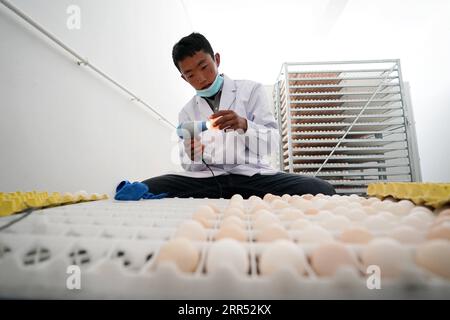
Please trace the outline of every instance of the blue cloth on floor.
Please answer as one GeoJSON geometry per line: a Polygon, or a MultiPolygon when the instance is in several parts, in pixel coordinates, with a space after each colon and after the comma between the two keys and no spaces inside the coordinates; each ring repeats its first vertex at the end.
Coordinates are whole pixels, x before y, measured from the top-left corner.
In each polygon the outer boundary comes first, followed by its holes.
{"type": "Polygon", "coordinates": [[[114,198],[115,200],[130,201],[144,199],[161,199],[168,196],[168,193],[154,194],[150,192],[148,187],[146,184],[139,182],[135,182],[131,183],[126,180],[120,182],[116,188],[116,193],[114,198]]]}

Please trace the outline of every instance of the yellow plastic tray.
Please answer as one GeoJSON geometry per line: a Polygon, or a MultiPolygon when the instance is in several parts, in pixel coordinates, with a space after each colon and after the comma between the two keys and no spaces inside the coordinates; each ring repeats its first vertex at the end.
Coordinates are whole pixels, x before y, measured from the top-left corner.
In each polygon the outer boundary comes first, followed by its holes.
{"type": "Polygon", "coordinates": [[[424,205],[439,208],[450,203],[450,183],[406,183],[394,182],[392,183],[379,183],[369,184],[367,192],[368,196],[375,196],[381,198],[390,196],[399,199],[405,199],[413,202],[417,205],[424,205]]]}
{"type": "Polygon", "coordinates": [[[99,195],[101,194],[94,193],[90,195],[84,192],[79,192],[75,194],[67,193],[62,194],[57,192],[51,192],[53,193],[32,191],[33,192],[22,192],[4,193],[0,192],[0,216],[7,216],[24,210],[28,208],[40,208],[87,201],[93,201],[109,198],[106,194],[99,195]]]}

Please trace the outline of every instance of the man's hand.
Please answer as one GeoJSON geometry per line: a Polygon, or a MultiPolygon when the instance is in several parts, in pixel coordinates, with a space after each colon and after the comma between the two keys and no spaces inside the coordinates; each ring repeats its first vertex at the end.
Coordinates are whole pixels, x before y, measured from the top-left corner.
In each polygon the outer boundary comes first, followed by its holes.
{"type": "Polygon", "coordinates": [[[204,145],[200,143],[200,140],[198,137],[191,139],[184,139],[184,146],[186,154],[189,156],[192,161],[201,161],[203,157],[203,152],[205,147],[204,145]]]}
{"type": "Polygon", "coordinates": [[[237,115],[234,111],[230,110],[222,110],[217,112],[210,116],[213,124],[213,127],[222,130],[231,129],[236,130],[240,129],[246,132],[247,128],[247,119],[244,118],[237,115]]]}

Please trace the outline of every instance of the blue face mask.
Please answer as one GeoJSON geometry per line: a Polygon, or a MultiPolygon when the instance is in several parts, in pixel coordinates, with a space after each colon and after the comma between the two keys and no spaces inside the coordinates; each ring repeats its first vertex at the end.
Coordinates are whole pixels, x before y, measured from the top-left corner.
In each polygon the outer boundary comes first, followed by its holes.
{"type": "Polygon", "coordinates": [[[200,90],[196,90],[197,95],[201,97],[209,97],[213,96],[218,93],[221,88],[224,81],[224,79],[222,75],[217,74],[216,78],[212,84],[208,88],[200,90]]]}

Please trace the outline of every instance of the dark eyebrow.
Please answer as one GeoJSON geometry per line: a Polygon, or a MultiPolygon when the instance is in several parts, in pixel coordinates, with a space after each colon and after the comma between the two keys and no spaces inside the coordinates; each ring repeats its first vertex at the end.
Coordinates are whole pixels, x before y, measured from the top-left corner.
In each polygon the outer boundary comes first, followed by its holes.
{"type": "MultiPolygon", "coordinates": [[[[199,66],[207,61],[205,60],[207,59],[203,59],[199,61],[197,65],[198,66],[199,66]]],[[[193,69],[188,69],[187,71],[186,69],[184,73],[186,74],[193,71],[191,70],[193,69]]]]}

